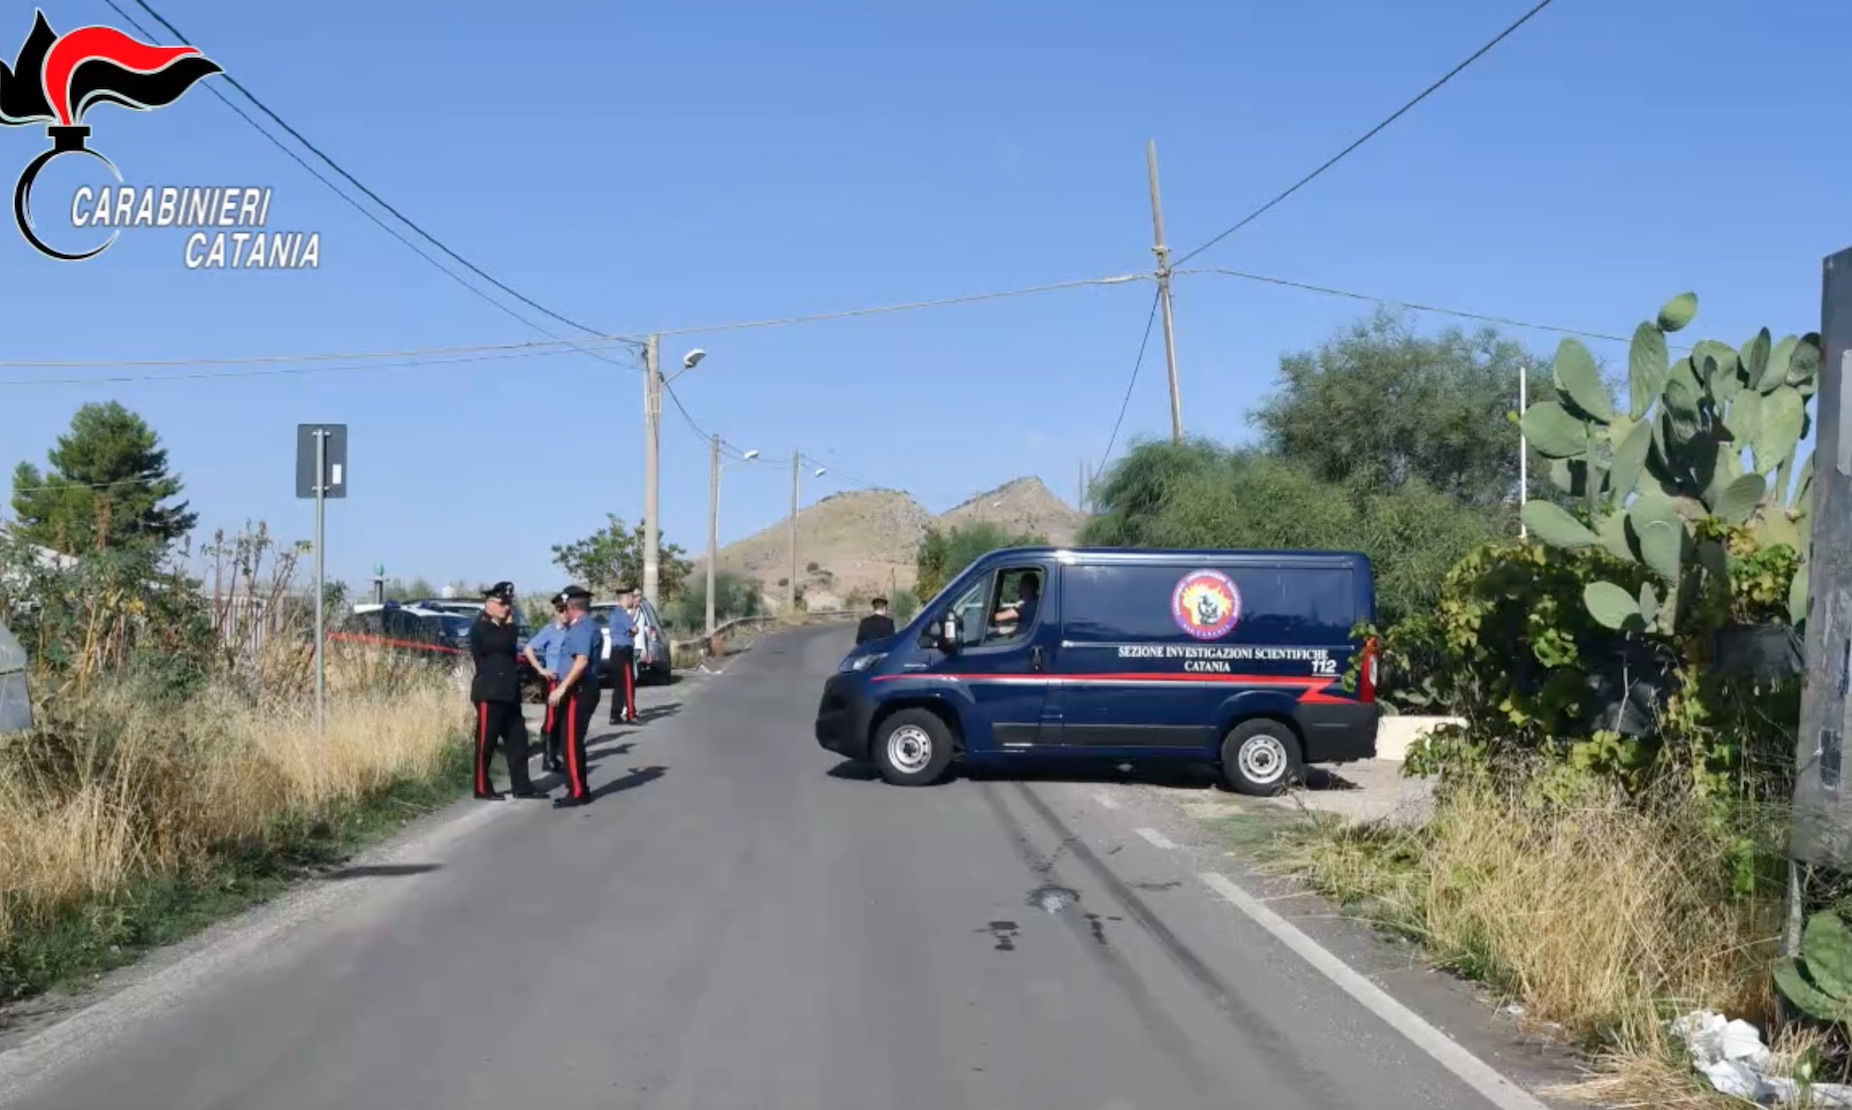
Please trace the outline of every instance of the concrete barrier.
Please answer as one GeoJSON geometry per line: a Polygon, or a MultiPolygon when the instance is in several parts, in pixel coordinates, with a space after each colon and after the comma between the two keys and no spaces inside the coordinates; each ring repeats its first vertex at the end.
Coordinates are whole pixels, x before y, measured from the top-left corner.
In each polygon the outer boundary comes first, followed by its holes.
{"type": "Polygon", "coordinates": [[[1378,759],[1399,762],[1404,761],[1412,743],[1439,726],[1453,724],[1465,725],[1464,719],[1455,717],[1404,714],[1383,716],[1379,723],[1376,746],[1378,759]]]}

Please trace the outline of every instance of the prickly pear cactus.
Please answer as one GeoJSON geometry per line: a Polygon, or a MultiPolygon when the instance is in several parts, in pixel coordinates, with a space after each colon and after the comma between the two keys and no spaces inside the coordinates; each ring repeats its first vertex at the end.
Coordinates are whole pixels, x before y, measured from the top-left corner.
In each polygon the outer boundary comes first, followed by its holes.
{"type": "Polygon", "coordinates": [[[1765,328],[1739,350],[1713,340],[1699,340],[1686,355],[1672,361],[1667,336],[1692,322],[1698,299],[1689,293],[1674,298],[1635,331],[1628,355],[1628,396],[1625,411],[1618,409],[1589,350],[1573,338],[1560,343],[1551,371],[1558,398],[1531,404],[1519,420],[1529,444],[1551,461],[1550,480],[1584,507],[1583,519],[1550,501],[1528,501],[1522,515],[1529,530],[1542,543],[1568,550],[1596,548],[1648,568],[1665,592],[1647,588],[1637,594],[1611,582],[1592,583],[1583,600],[1597,622],[1616,630],[1670,632],[1682,599],[1704,575],[1728,575],[1729,556],[1715,540],[1700,539],[1695,524],[1709,517],[1749,531],[1760,548],[1788,545],[1802,558],[1788,598],[1789,616],[1797,624],[1806,616],[1812,452],[1796,467],[1796,451],[1812,426],[1808,410],[1821,365],[1818,335],[1773,339],[1765,328]]]}
{"type": "Polygon", "coordinates": [[[1819,1020],[1831,1022],[1845,1022],[1852,1017],[1852,931],[1834,912],[1824,911],[1812,915],[1804,925],[1800,957],[1777,960],[1773,976],[1782,994],[1800,1010],[1819,1020]]]}

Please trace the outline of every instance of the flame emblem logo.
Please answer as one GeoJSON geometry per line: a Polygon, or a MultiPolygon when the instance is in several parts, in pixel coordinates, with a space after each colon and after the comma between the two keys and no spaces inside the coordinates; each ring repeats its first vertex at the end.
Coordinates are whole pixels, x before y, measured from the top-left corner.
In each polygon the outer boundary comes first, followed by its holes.
{"type": "Polygon", "coordinates": [[[122,176],[105,156],[85,145],[91,130],[82,120],[92,106],[108,103],[143,111],[170,105],[203,78],[223,71],[193,46],[160,46],[144,43],[110,27],[88,25],[60,36],[52,30],[42,11],[37,11],[34,24],[11,68],[0,62],[0,125],[14,127],[45,123],[52,146],[27,165],[16,183],[13,208],[17,226],[28,243],[45,256],[65,261],[80,261],[97,256],[115,241],[115,233],[101,245],[83,253],[64,253],[43,242],[36,233],[30,209],[31,190],[38,176],[53,159],[66,154],[82,154],[103,162],[120,182],[122,176]]]}
{"type": "Polygon", "coordinates": [[[1174,588],[1171,603],[1172,617],[1185,633],[1198,640],[1218,639],[1228,634],[1238,622],[1241,611],[1240,594],[1234,582],[1226,575],[1213,569],[1201,569],[1183,576],[1174,588]]]}

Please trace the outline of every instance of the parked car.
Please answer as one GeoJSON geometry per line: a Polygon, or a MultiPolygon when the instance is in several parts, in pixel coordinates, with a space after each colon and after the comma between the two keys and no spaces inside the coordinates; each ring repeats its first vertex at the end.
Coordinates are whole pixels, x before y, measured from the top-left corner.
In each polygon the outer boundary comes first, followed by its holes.
{"type": "Polygon", "coordinates": [[[1376,646],[1351,634],[1357,623],[1375,619],[1370,561],[1362,554],[1319,551],[1147,550],[1020,548],[996,551],[973,562],[901,631],[853,648],[825,684],[814,736],[825,750],[872,764],[889,783],[921,786],[940,779],[954,759],[995,764],[1023,757],[1125,761],[1171,759],[1217,763],[1231,789],[1256,796],[1277,793],[1302,775],[1305,764],[1373,759],[1378,725],[1376,646]],[[1356,686],[1346,688],[1354,661],[1356,686]]]}
{"type": "Polygon", "coordinates": [[[369,644],[397,653],[454,665],[467,656],[470,619],[455,614],[434,612],[389,602],[382,605],[357,605],[354,613],[327,636],[330,641],[369,644]]]}
{"type": "MultiPolygon", "coordinates": [[[[662,620],[655,606],[646,599],[641,599],[636,620],[639,634],[636,639],[636,662],[639,684],[669,681],[672,669],[670,643],[662,620]]],[[[608,658],[610,650],[608,619],[610,613],[616,606],[615,602],[593,603],[591,612],[599,627],[601,658],[608,658]]],[[[607,687],[613,685],[614,677],[607,674],[603,682],[607,687]]]]}

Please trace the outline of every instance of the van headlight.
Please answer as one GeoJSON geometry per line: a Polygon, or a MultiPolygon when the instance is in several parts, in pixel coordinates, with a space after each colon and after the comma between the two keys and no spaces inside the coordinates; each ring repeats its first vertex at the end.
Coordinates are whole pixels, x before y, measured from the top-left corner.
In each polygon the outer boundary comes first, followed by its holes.
{"type": "Polygon", "coordinates": [[[859,672],[867,670],[884,658],[886,653],[872,653],[852,657],[844,660],[839,669],[842,672],[859,672]]]}

